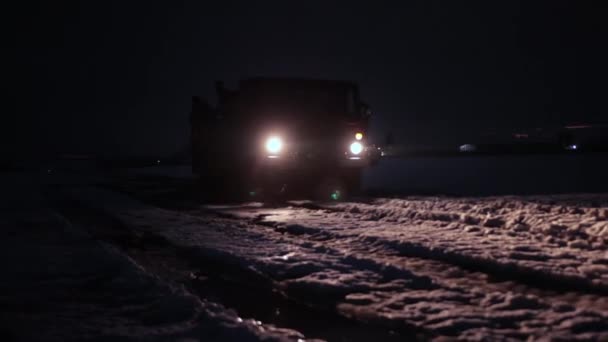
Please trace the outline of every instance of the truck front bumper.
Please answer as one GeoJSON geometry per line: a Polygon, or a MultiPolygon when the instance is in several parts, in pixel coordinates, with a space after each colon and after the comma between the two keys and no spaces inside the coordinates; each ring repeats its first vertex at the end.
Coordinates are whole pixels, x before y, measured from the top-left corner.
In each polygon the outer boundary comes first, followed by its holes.
{"type": "Polygon", "coordinates": [[[331,169],[359,169],[364,168],[370,165],[369,158],[363,157],[348,157],[332,159],[320,160],[301,158],[293,158],[281,156],[267,156],[260,159],[258,165],[263,169],[281,171],[300,171],[305,172],[308,170],[331,169]]]}

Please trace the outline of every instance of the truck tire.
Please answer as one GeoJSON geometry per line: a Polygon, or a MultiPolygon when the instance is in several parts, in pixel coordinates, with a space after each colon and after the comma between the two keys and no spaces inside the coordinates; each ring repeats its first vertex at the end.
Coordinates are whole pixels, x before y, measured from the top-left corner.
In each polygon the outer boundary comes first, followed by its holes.
{"type": "Polygon", "coordinates": [[[362,169],[350,169],[345,172],[343,176],[348,195],[351,196],[359,195],[361,191],[362,183],[362,169]]]}

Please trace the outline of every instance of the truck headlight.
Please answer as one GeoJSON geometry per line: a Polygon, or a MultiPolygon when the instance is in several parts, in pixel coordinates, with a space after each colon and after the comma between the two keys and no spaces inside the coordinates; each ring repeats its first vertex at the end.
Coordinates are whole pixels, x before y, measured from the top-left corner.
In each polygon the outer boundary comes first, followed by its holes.
{"type": "Polygon", "coordinates": [[[355,155],[357,155],[361,153],[363,149],[363,145],[360,142],[356,141],[350,144],[350,152],[355,155]]]}
{"type": "Polygon", "coordinates": [[[279,137],[275,136],[270,136],[266,141],[265,147],[266,147],[267,152],[271,153],[272,154],[278,154],[281,150],[283,146],[283,142],[282,141],[279,137]]]}

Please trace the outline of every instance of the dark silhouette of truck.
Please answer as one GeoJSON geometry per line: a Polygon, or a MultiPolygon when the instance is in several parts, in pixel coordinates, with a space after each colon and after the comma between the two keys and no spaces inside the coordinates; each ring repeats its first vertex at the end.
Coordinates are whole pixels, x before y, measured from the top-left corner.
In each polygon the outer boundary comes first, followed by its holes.
{"type": "Polygon", "coordinates": [[[218,105],[213,107],[199,97],[193,97],[192,108],[192,159],[193,171],[210,190],[214,187],[253,194],[276,195],[293,191],[335,199],[359,189],[362,169],[375,161],[378,155],[377,151],[368,145],[368,123],[371,113],[369,106],[361,100],[358,87],[355,83],[346,81],[275,78],[253,78],[240,81],[237,90],[226,89],[221,82],[216,82],[218,105]]]}

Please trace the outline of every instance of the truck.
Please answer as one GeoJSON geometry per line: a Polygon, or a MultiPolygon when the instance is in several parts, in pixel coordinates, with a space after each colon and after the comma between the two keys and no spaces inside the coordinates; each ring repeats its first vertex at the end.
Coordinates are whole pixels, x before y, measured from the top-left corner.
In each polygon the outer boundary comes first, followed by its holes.
{"type": "Polygon", "coordinates": [[[215,108],[198,96],[192,98],[191,128],[192,148],[192,170],[209,190],[229,191],[267,198],[274,198],[291,193],[316,196],[336,200],[360,190],[362,170],[377,161],[380,155],[377,149],[369,143],[369,121],[372,113],[369,105],[362,101],[357,84],[349,81],[284,78],[258,78],[240,80],[237,89],[227,89],[222,82],[216,80],[217,104],[215,108]]]}

